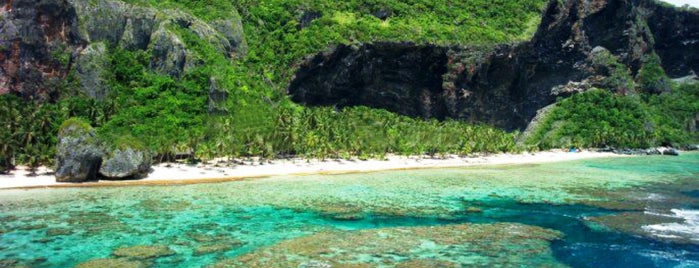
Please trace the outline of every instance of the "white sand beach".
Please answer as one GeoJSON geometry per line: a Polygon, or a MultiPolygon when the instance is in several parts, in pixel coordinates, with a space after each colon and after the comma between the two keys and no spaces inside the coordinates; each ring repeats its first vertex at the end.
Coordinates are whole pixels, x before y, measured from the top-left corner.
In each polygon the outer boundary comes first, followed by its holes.
{"type": "Polygon", "coordinates": [[[441,158],[432,158],[425,156],[414,156],[410,157],[389,155],[386,160],[324,160],[289,159],[266,161],[261,164],[257,161],[249,161],[241,160],[244,164],[233,165],[215,164],[226,160],[211,161],[207,164],[190,165],[178,163],[164,163],[153,166],[152,171],[146,178],[140,180],[112,181],[103,180],[99,181],[82,183],[58,183],[49,169],[41,167],[37,172],[38,176],[29,176],[26,168],[21,167],[7,175],[0,175],[0,189],[58,187],[89,187],[143,185],[158,185],[204,183],[219,182],[284,175],[335,174],[368,172],[390,170],[463,167],[485,165],[524,164],[543,163],[595,158],[616,157],[622,156],[611,153],[585,152],[574,153],[558,151],[548,151],[533,153],[511,154],[500,154],[477,157],[461,157],[453,155],[441,158]]]}

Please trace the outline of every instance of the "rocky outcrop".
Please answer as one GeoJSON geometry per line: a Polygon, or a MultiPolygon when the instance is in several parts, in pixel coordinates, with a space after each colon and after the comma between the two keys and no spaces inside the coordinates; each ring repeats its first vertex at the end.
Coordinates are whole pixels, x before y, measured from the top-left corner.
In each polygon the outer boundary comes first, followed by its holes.
{"type": "Polygon", "coordinates": [[[62,125],[58,136],[58,140],[55,175],[57,182],[83,182],[97,179],[97,175],[102,161],[103,152],[96,136],[95,132],[87,123],[72,119],[67,121],[62,125]]]}
{"type": "Polygon", "coordinates": [[[113,150],[109,153],[105,155],[103,162],[99,170],[99,173],[106,178],[111,179],[119,179],[140,178],[145,176],[150,170],[152,163],[152,157],[146,150],[139,150],[135,148],[128,147],[123,149],[119,148],[113,150]]]}
{"type": "Polygon", "coordinates": [[[75,75],[79,78],[81,90],[83,92],[90,97],[97,100],[103,100],[108,95],[109,91],[105,80],[106,73],[109,63],[109,59],[107,53],[107,48],[104,42],[99,42],[97,43],[92,43],[82,50],[77,58],[75,65],[75,75]]]}
{"type": "Polygon", "coordinates": [[[442,77],[447,71],[447,49],[435,46],[418,46],[408,43],[379,43],[360,46],[340,46],[331,53],[319,54],[309,59],[297,74],[290,86],[292,97],[295,101],[313,105],[327,105],[348,106],[363,105],[376,108],[384,108],[391,111],[412,116],[445,118],[446,112],[443,98],[442,77]]]}
{"type": "Polygon", "coordinates": [[[59,93],[56,89],[61,80],[70,70],[75,51],[73,48],[83,45],[85,41],[80,38],[78,27],[78,23],[75,9],[65,0],[12,0],[0,5],[0,94],[12,92],[17,94],[28,100],[48,100],[56,98],[59,93]]]}
{"type": "Polygon", "coordinates": [[[624,95],[634,90],[633,77],[643,65],[645,59],[655,53],[659,56],[663,66],[671,76],[684,76],[699,68],[699,22],[699,11],[668,7],[651,0],[551,0],[543,15],[541,24],[531,41],[513,45],[502,45],[491,47],[443,47],[398,43],[367,44],[355,47],[342,45],[330,52],[321,53],[302,62],[288,90],[294,101],[308,105],[330,105],[341,106],[364,105],[388,110],[406,115],[437,118],[454,118],[467,121],[487,123],[507,130],[524,129],[540,109],[554,103],[557,97],[572,94],[590,87],[604,87],[624,95]]]}
{"type": "Polygon", "coordinates": [[[102,99],[109,93],[102,68],[106,61],[105,48],[118,47],[128,50],[143,50],[151,52],[151,68],[156,72],[178,78],[182,76],[188,68],[202,63],[193,61],[192,52],[187,48],[177,29],[191,32],[199,38],[211,44],[221,53],[231,59],[237,58],[245,53],[246,48],[240,16],[232,9],[229,17],[210,22],[206,22],[180,10],[165,10],[128,4],[117,0],[13,0],[0,6],[0,94],[13,93],[22,96],[26,99],[55,100],[61,95],[59,84],[73,68],[77,67],[77,76],[84,94],[97,99],[102,99]]]}
{"type": "Polygon", "coordinates": [[[141,144],[127,137],[109,138],[110,142],[106,143],[98,139],[94,130],[88,123],[78,119],[72,118],[63,123],[60,129],[56,157],[56,182],[82,182],[100,179],[109,179],[113,180],[141,178],[149,173],[152,163],[152,156],[141,144]]]}

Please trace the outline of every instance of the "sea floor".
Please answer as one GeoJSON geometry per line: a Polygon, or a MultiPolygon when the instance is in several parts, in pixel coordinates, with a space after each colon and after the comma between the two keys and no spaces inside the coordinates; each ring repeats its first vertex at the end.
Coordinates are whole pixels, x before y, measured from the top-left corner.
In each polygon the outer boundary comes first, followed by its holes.
{"type": "Polygon", "coordinates": [[[462,266],[611,267],[699,267],[699,154],[688,153],[678,157],[660,156],[594,159],[555,163],[398,171],[334,175],[286,176],[212,184],[19,190],[0,190],[0,267],[237,267],[458,267],[462,266]]]}

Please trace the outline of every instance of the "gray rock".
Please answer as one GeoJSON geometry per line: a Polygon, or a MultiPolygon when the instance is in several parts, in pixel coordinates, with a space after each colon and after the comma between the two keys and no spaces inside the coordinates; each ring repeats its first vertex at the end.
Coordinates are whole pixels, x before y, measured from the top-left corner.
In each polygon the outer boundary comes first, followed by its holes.
{"type": "Polygon", "coordinates": [[[187,52],[184,44],[175,33],[172,32],[162,25],[152,36],[152,55],[150,67],[159,73],[178,78],[184,73],[187,57],[187,52]]]}
{"type": "Polygon", "coordinates": [[[76,75],[79,79],[82,91],[87,95],[97,100],[103,100],[109,94],[109,88],[107,85],[104,77],[106,68],[108,68],[109,61],[105,44],[101,42],[91,44],[84,49],[79,55],[76,60],[76,75]]]}
{"type": "Polygon", "coordinates": [[[11,92],[21,96],[25,99],[32,99],[42,101],[51,100],[59,95],[57,83],[63,79],[68,72],[70,56],[74,48],[85,42],[79,37],[75,9],[64,0],[15,0],[5,1],[0,5],[0,94],[11,92]]]}
{"type": "Polygon", "coordinates": [[[117,44],[124,33],[129,6],[121,1],[95,0],[72,0],[71,3],[75,8],[78,16],[80,32],[84,39],[91,43],[96,42],[106,42],[110,44],[117,44]]]}
{"type": "Polygon", "coordinates": [[[647,149],[646,152],[647,155],[661,155],[662,153],[661,151],[656,148],[649,148],[651,149],[647,149]]]}
{"type": "Polygon", "coordinates": [[[664,155],[679,156],[679,150],[672,148],[668,148],[662,151],[663,156],[664,155]]]}
{"type": "Polygon", "coordinates": [[[132,7],[129,13],[129,17],[127,18],[123,36],[121,37],[120,46],[129,50],[133,50],[137,49],[146,50],[151,40],[151,36],[157,23],[156,20],[156,12],[152,9],[137,7],[132,7]]]}
{"type": "Polygon", "coordinates": [[[132,148],[126,148],[124,149],[116,149],[112,151],[107,155],[106,155],[103,163],[99,171],[100,174],[105,177],[111,179],[116,179],[139,178],[147,174],[151,168],[152,162],[151,156],[148,152],[134,149],[132,148]]]}
{"type": "Polygon", "coordinates": [[[218,20],[213,22],[212,26],[225,37],[228,41],[232,49],[236,56],[241,57],[245,55],[247,51],[247,44],[245,40],[244,35],[243,26],[240,18],[236,12],[236,17],[232,19],[218,20]]]}
{"type": "Polygon", "coordinates": [[[55,176],[57,182],[82,182],[97,179],[97,175],[102,161],[103,152],[101,149],[94,130],[87,124],[74,120],[69,120],[62,126],[58,136],[58,142],[56,160],[56,171],[55,176]]]}

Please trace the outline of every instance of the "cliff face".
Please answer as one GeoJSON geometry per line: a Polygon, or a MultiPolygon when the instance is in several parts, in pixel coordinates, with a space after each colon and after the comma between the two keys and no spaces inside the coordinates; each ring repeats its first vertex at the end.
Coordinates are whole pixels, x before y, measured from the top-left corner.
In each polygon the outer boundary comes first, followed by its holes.
{"type": "Polygon", "coordinates": [[[19,95],[26,99],[46,101],[54,100],[61,94],[59,84],[73,69],[84,94],[100,100],[108,95],[109,89],[105,82],[105,75],[108,71],[108,48],[118,47],[128,50],[144,50],[150,53],[150,68],[155,72],[177,78],[183,75],[187,69],[200,63],[195,60],[176,29],[190,32],[195,36],[213,45],[220,52],[232,60],[246,51],[240,18],[233,9],[230,18],[206,22],[179,10],[161,10],[153,8],[129,5],[121,1],[110,0],[8,0],[0,9],[0,94],[11,93],[19,95]]]}
{"type": "Polygon", "coordinates": [[[442,76],[447,70],[447,49],[442,47],[395,43],[377,43],[360,47],[340,46],[331,53],[317,55],[307,61],[290,86],[295,92],[293,99],[315,105],[329,105],[348,106],[363,105],[376,108],[383,108],[399,113],[417,117],[435,117],[443,119],[446,112],[443,97],[442,76]]]}
{"type": "Polygon", "coordinates": [[[84,40],[79,36],[77,19],[75,9],[64,0],[7,0],[0,8],[0,94],[11,92],[21,92],[26,99],[47,99],[54,98],[57,93],[54,89],[70,69],[72,63],[69,59],[74,56],[74,48],[84,45],[84,40]]]}
{"type": "Polygon", "coordinates": [[[642,66],[645,58],[656,52],[669,76],[683,76],[699,69],[699,14],[697,10],[683,11],[648,0],[570,0],[561,2],[554,0],[549,3],[543,15],[541,24],[531,41],[514,45],[502,45],[494,47],[439,47],[422,45],[385,43],[352,48],[341,46],[332,52],[320,54],[303,62],[288,90],[293,100],[308,105],[335,105],[340,106],[365,105],[413,116],[440,118],[453,118],[474,122],[483,122],[509,130],[524,128],[540,109],[554,102],[558,96],[563,96],[595,86],[603,87],[623,93],[633,90],[632,78],[642,66]]]}

